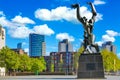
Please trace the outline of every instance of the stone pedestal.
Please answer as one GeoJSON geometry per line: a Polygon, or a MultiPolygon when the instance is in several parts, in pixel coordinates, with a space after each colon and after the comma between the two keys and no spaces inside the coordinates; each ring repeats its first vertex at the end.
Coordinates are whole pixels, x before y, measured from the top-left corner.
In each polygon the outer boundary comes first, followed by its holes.
{"type": "Polygon", "coordinates": [[[79,58],[79,64],[77,78],[99,78],[97,79],[101,78],[104,78],[104,74],[103,63],[102,57],[100,53],[96,53],[92,54],[81,54],[81,56],[79,58]]]}

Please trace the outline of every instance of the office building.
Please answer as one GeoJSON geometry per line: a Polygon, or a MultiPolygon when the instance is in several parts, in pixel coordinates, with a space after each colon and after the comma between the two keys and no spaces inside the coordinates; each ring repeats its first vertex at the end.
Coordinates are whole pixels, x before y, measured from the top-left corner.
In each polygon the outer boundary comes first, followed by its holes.
{"type": "Polygon", "coordinates": [[[18,54],[22,54],[20,55],[24,54],[28,54],[22,49],[22,43],[18,43],[17,46],[17,48],[10,49],[12,50],[18,54]]]}
{"type": "Polygon", "coordinates": [[[68,41],[68,39],[64,39],[64,40],[59,42],[59,44],[58,44],[58,53],[57,53],[57,58],[56,59],[59,59],[57,61],[58,64],[57,65],[55,65],[56,66],[55,71],[59,71],[60,68],[61,67],[60,61],[61,61],[62,58],[64,64],[62,66],[63,69],[62,69],[65,73],[72,72],[72,69],[73,69],[73,64],[72,64],[73,62],[72,62],[73,59],[72,59],[73,57],[72,57],[72,53],[73,53],[73,47],[72,44],[68,41]],[[72,63],[71,62],[72,62],[72,63]]]}
{"type": "Polygon", "coordinates": [[[45,56],[46,54],[46,46],[45,42],[42,42],[42,56],[45,56]]]}
{"type": "Polygon", "coordinates": [[[67,40],[69,39],[64,39],[64,40],[59,42],[58,47],[58,52],[73,52],[73,48],[72,44],[67,40]]]}
{"type": "Polygon", "coordinates": [[[0,24],[0,48],[1,50],[4,46],[5,48],[5,30],[0,24]]]}
{"type": "Polygon", "coordinates": [[[33,33],[29,35],[29,56],[32,57],[39,57],[45,55],[46,52],[45,39],[44,35],[42,35],[33,33]]]}
{"type": "Polygon", "coordinates": [[[17,45],[17,49],[22,49],[22,43],[18,43],[17,45]]]}
{"type": "Polygon", "coordinates": [[[114,45],[113,44],[111,41],[109,41],[102,44],[102,49],[106,49],[112,52],[116,53],[116,46],[114,45]]]}

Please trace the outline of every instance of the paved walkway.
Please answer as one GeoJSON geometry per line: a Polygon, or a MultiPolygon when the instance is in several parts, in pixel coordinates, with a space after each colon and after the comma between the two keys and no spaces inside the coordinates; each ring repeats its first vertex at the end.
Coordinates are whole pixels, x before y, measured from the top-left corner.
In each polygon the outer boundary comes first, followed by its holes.
{"type": "Polygon", "coordinates": [[[40,75],[36,76],[8,76],[2,77],[1,75],[0,80],[120,80],[120,76],[105,76],[106,79],[77,79],[77,76],[71,75],[67,76],[61,75],[40,75]]]}

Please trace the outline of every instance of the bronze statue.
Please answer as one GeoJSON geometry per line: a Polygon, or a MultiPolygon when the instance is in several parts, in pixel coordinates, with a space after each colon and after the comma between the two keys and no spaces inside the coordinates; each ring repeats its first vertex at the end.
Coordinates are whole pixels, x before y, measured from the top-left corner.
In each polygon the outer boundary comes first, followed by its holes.
{"type": "Polygon", "coordinates": [[[80,12],[80,8],[79,4],[74,4],[73,3],[72,8],[77,8],[77,12],[76,10],[77,14],[77,19],[83,24],[84,30],[84,44],[85,52],[88,51],[90,53],[94,53],[92,49],[90,48],[93,47],[96,49],[96,52],[99,52],[99,49],[97,44],[94,44],[94,36],[92,32],[93,30],[95,19],[95,18],[97,15],[94,5],[90,2],[87,3],[90,5],[90,6],[92,10],[92,16],[90,20],[86,20],[88,19],[84,16],[85,17],[81,17],[80,12]]]}

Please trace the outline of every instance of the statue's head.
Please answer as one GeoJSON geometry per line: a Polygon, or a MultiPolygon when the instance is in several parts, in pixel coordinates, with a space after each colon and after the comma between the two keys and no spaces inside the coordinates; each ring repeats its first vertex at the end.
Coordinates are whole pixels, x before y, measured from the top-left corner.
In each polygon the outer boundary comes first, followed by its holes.
{"type": "Polygon", "coordinates": [[[87,19],[84,15],[83,20],[86,21],[87,21],[87,19]]]}

